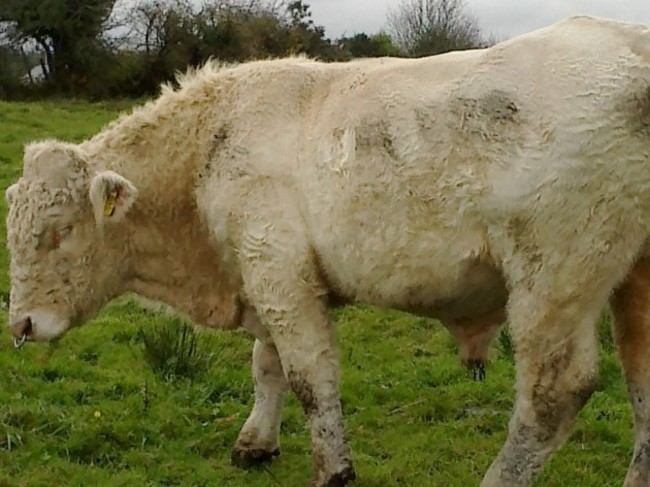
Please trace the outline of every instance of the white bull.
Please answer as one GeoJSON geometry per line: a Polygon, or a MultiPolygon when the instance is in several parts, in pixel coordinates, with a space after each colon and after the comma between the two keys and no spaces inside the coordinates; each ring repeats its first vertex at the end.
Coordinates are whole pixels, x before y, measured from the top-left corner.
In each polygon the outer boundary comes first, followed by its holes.
{"type": "Polygon", "coordinates": [[[263,61],[221,68],[210,65],[182,78],[179,90],[165,88],[160,97],[114,122],[91,139],[77,145],[48,140],[26,146],[23,177],[7,191],[11,289],[10,326],[17,339],[50,340],[91,318],[108,300],[129,291],[170,304],[203,325],[223,328],[244,327],[256,335],[253,363],[256,402],[234,448],[233,461],[243,466],[275,455],[284,394],[292,388],[310,419],[315,472],[312,486],[343,486],[356,476],[344,436],[333,331],[325,310],[334,302],[364,302],[440,318],[459,336],[485,334],[487,341],[507,314],[517,351],[516,403],[505,444],[483,479],[482,486],[529,486],[550,455],[563,443],[577,414],[593,392],[597,379],[596,319],[609,300],[616,316],[615,333],[635,414],[637,440],[625,487],[648,487],[650,474],[650,102],[650,30],[646,27],[579,16],[486,49],[413,60],[384,59],[325,64],[303,59],[263,61]]]}

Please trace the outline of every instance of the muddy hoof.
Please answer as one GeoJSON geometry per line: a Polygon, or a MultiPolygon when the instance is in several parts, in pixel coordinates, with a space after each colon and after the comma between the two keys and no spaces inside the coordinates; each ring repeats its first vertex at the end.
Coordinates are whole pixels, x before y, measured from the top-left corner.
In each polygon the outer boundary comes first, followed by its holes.
{"type": "Polygon", "coordinates": [[[353,467],[351,466],[346,468],[342,471],[332,476],[326,483],[322,484],[322,487],[344,487],[350,482],[356,480],[356,474],[353,467]]]}
{"type": "Polygon", "coordinates": [[[251,469],[260,466],[269,462],[275,457],[280,455],[280,450],[278,449],[272,451],[268,451],[260,449],[242,450],[234,449],[231,455],[231,462],[233,466],[243,469],[251,469]]]}

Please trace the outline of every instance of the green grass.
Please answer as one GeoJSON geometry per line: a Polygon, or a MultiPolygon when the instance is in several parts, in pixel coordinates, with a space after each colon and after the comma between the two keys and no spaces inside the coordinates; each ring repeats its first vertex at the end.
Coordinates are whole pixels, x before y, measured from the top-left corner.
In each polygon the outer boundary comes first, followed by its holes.
{"type": "MultiPolygon", "coordinates": [[[[266,469],[246,473],[229,466],[230,450],[252,405],[252,382],[249,376],[251,341],[240,332],[206,332],[214,354],[206,372],[191,379],[168,380],[153,371],[145,357],[141,328],[172,325],[174,318],[143,309],[125,297],[107,307],[96,319],[52,345],[27,346],[14,351],[6,329],[6,308],[0,309],[0,486],[262,486],[307,487],[312,473],[308,428],[302,411],[294,397],[289,397],[282,427],[282,455],[266,469]]],[[[513,397],[514,368],[511,345],[506,335],[494,342],[486,383],[473,382],[458,362],[455,345],[447,333],[437,322],[358,305],[335,312],[343,370],[341,391],[347,429],[359,478],[354,485],[362,487],[421,486],[476,486],[504,440],[513,397]]],[[[632,417],[618,363],[603,322],[601,357],[601,386],[581,414],[567,444],[553,457],[536,485],[543,486],[598,486],[621,485],[632,450],[632,417]]],[[[77,141],[94,133],[125,105],[75,103],[64,101],[38,104],[0,104],[0,187],[2,191],[19,176],[22,144],[35,138],[54,137],[77,141]]],[[[5,202],[0,198],[0,298],[9,291],[4,222],[5,202]]]]}

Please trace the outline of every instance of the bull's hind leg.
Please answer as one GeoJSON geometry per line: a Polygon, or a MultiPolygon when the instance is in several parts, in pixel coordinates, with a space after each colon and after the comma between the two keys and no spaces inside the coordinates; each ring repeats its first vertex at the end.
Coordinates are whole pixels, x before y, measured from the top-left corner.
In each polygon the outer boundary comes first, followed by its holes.
{"type": "Polygon", "coordinates": [[[595,324],[599,313],[606,300],[606,294],[602,293],[599,301],[593,294],[588,302],[577,292],[575,298],[561,300],[537,297],[527,290],[520,292],[516,288],[511,296],[510,323],[516,350],[517,373],[516,384],[516,403],[510,422],[507,440],[483,479],[482,487],[530,486],[547,459],[566,439],[577,414],[591,395],[597,380],[597,347],[595,324]]]}
{"type": "Polygon", "coordinates": [[[615,322],[615,339],[622,362],[630,399],[634,410],[635,426],[635,446],[624,487],[648,487],[650,483],[650,259],[644,258],[636,263],[623,284],[615,293],[611,301],[615,322]]]}
{"type": "Polygon", "coordinates": [[[271,460],[275,456],[279,455],[279,433],[284,399],[289,387],[284,375],[276,349],[269,337],[264,337],[262,333],[262,338],[257,338],[253,349],[252,366],[252,372],[255,394],[255,403],[251,413],[240,432],[231,456],[233,465],[243,468],[249,468],[271,460]]]}

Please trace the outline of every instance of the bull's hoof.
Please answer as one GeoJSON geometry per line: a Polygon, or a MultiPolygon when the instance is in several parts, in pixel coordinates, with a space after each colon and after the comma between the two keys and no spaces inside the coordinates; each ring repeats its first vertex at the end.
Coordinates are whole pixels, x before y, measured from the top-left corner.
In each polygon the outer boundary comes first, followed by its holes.
{"type": "Polygon", "coordinates": [[[356,474],[354,468],[351,466],[345,468],[342,472],[335,474],[331,477],[324,483],[314,483],[312,487],[344,487],[350,482],[356,480],[356,474]]]}
{"type": "Polygon", "coordinates": [[[260,449],[253,449],[247,450],[233,449],[231,456],[231,462],[233,466],[246,470],[258,467],[271,461],[275,457],[280,455],[280,450],[276,449],[272,451],[268,451],[260,449]]]}

